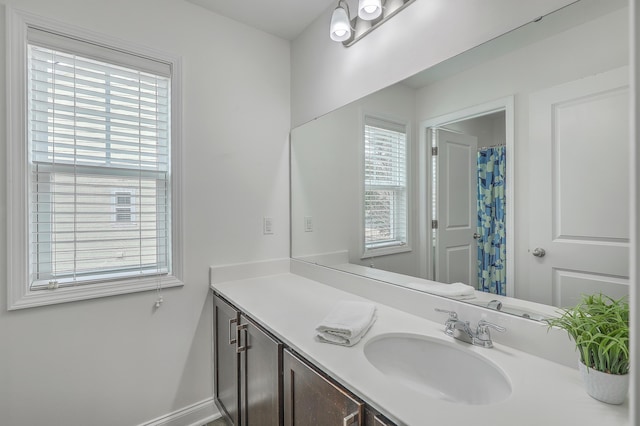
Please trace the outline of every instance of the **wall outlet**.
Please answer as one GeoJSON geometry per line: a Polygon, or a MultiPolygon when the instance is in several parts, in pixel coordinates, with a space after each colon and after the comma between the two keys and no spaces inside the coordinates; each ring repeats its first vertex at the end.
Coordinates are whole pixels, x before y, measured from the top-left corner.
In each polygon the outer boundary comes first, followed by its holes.
{"type": "Polygon", "coordinates": [[[270,217],[264,217],[263,220],[263,234],[266,235],[270,235],[274,233],[273,230],[273,219],[270,217]]]}
{"type": "Polygon", "coordinates": [[[304,231],[307,232],[313,232],[313,221],[311,216],[305,216],[304,219],[304,231]]]}

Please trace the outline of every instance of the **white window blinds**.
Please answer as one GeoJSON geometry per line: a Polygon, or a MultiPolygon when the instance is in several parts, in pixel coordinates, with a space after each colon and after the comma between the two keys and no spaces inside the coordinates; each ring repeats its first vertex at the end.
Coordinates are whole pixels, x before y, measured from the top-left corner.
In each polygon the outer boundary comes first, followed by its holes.
{"type": "Polygon", "coordinates": [[[31,290],[153,274],[167,274],[171,269],[170,81],[170,65],[138,56],[35,29],[28,29],[28,126],[30,161],[30,212],[29,233],[31,290]]]}
{"type": "Polygon", "coordinates": [[[375,118],[366,115],[364,135],[365,145],[364,207],[365,219],[364,228],[365,250],[396,246],[407,245],[407,133],[405,125],[375,118]]]}

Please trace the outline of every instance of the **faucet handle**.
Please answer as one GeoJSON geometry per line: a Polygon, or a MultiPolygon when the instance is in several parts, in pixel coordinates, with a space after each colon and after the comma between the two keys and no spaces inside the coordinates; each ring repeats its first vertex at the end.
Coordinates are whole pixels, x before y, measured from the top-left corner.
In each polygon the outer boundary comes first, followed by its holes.
{"type": "Polygon", "coordinates": [[[497,331],[501,332],[505,332],[506,328],[493,323],[487,321],[483,319],[481,319],[478,323],[478,328],[477,332],[478,334],[482,333],[486,333],[488,332],[488,328],[491,328],[497,331]]]}
{"type": "Polygon", "coordinates": [[[434,310],[438,312],[445,313],[449,314],[449,320],[458,320],[458,314],[454,311],[446,310],[438,308],[434,308],[434,310]]]}
{"type": "Polygon", "coordinates": [[[482,347],[489,348],[493,347],[493,344],[489,330],[489,328],[493,328],[497,331],[502,332],[506,331],[506,328],[493,323],[487,321],[482,318],[478,323],[475,338],[474,336],[473,342],[474,344],[482,347]]]}

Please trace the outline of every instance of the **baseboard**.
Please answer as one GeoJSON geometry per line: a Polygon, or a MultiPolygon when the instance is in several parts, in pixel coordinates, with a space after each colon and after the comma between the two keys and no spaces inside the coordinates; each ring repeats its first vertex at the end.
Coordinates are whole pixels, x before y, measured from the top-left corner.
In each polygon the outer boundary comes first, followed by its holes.
{"type": "Polygon", "coordinates": [[[209,398],[202,401],[180,409],[159,417],[148,422],[143,423],[137,426],[201,426],[211,421],[218,419],[221,415],[215,405],[213,398],[209,398]]]}

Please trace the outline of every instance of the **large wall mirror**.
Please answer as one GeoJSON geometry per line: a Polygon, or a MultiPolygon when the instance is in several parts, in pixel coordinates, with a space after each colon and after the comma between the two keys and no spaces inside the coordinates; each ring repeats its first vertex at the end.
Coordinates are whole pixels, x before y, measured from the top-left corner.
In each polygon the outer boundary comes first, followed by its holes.
{"type": "Polygon", "coordinates": [[[628,9],[626,0],[581,0],[402,81],[292,130],[291,137],[291,257],[413,288],[438,283],[462,283],[473,286],[476,294],[466,297],[470,303],[538,319],[577,302],[582,294],[600,291],[615,298],[628,294],[629,256],[629,190],[628,9]]]}

